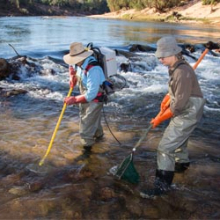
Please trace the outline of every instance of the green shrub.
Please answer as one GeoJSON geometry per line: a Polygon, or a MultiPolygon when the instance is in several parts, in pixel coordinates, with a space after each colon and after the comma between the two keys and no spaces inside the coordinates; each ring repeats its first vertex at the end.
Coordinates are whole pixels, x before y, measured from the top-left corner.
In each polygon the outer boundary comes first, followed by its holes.
{"type": "Polygon", "coordinates": [[[202,0],[203,5],[211,5],[209,4],[213,5],[220,2],[220,0],[202,0]]]}
{"type": "Polygon", "coordinates": [[[134,8],[139,9],[143,9],[148,7],[151,8],[155,7],[157,11],[163,11],[170,8],[181,5],[188,2],[190,0],[181,0],[183,1],[175,0],[128,0],[107,0],[108,6],[110,10],[111,11],[115,11],[119,10],[123,8],[131,9],[134,8]]]}

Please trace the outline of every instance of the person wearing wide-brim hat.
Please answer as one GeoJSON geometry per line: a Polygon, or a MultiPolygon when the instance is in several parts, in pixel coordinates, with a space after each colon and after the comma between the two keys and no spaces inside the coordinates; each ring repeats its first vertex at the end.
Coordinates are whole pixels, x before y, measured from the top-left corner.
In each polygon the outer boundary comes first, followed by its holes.
{"type": "Polygon", "coordinates": [[[103,137],[103,129],[101,123],[101,112],[103,105],[101,97],[101,86],[105,80],[105,76],[101,67],[97,63],[97,61],[93,55],[93,51],[85,49],[82,43],[75,42],[70,45],[70,50],[68,54],[63,57],[65,63],[69,64],[70,68],[69,67],[70,81],[70,85],[75,86],[76,82],[79,85],[80,95],[67,97],[63,101],[68,105],[79,104],[80,110],[80,117],[79,130],[81,141],[83,145],[86,150],[90,150],[95,141],[103,137]],[[88,70],[88,65],[90,67],[88,70]]]}
{"type": "Polygon", "coordinates": [[[151,120],[152,127],[154,128],[164,121],[170,118],[170,122],[164,133],[157,150],[157,166],[154,185],[154,189],[148,189],[141,192],[140,196],[144,198],[151,198],[160,195],[169,191],[174,177],[174,172],[184,172],[189,167],[190,163],[187,150],[187,143],[189,138],[202,116],[205,102],[195,73],[193,69],[183,58],[181,53],[182,49],[178,45],[174,37],[172,36],[166,36],[157,41],[157,45],[156,56],[162,64],[168,67],[169,75],[169,92],[165,96],[160,107],[160,114],[151,120]]]}

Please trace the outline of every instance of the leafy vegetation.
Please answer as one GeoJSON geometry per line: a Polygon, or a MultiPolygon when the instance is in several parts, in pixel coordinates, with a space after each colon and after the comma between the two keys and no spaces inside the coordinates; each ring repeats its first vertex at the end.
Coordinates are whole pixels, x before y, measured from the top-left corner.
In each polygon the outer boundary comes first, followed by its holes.
{"type": "Polygon", "coordinates": [[[202,3],[205,5],[209,5],[209,4],[213,5],[220,2],[220,0],[202,0],[202,3]]]}
{"type": "Polygon", "coordinates": [[[180,5],[180,3],[184,2],[188,2],[189,1],[169,0],[107,0],[110,11],[116,11],[123,8],[129,9],[133,8],[138,9],[143,9],[147,7],[152,8],[156,8],[156,10],[161,11],[165,10],[165,9],[180,5]]]}
{"type": "MultiPolygon", "coordinates": [[[[155,8],[156,10],[157,11],[162,12],[167,10],[173,7],[180,6],[182,6],[189,3],[192,0],[107,0],[108,6],[111,12],[112,11],[116,11],[124,8],[127,9],[133,9],[131,8],[139,9],[143,9],[148,7],[151,8],[155,8]]],[[[220,0],[202,0],[203,4],[214,4],[220,2],[220,0]]]]}
{"type": "MultiPolygon", "coordinates": [[[[34,13],[38,14],[42,13],[38,10],[43,9],[41,10],[45,9],[43,7],[51,7],[51,11],[52,11],[52,7],[55,6],[61,9],[67,9],[80,14],[98,14],[102,13],[109,12],[109,9],[107,5],[107,1],[105,0],[1,0],[0,2],[0,6],[2,9],[6,9],[6,8],[10,10],[14,7],[20,11],[21,12],[25,10],[34,14],[34,13]],[[36,7],[37,6],[41,5],[40,6],[42,7],[36,7]]],[[[50,13],[50,10],[47,12],[50,13]]]]}
{"type": "MultiPolygon", "coordinates": [[[[53,7],[57,7],[61,10],[62,9],[67,11],[71,11],[72,13],[85,14],[100,14],[111,11],[117,11],[123,9],[137,9],[139,10],[147,8],[153,8],[159,12],[163,12],[168,10],[173,7],[180,6],[190,3],[193,0],[0,0],[0,6],[1,10],[9,11],[13,12],[13,9],[19,10],[22,14],[34,14],[38,15],[47,14],[53,14],[53,7]],[[46,7],[47,11],[43,11],[46,7]]],[[[200,0],[204,4],[209,4],[212,6],[220,2],[220,0],[200,0]]]]}

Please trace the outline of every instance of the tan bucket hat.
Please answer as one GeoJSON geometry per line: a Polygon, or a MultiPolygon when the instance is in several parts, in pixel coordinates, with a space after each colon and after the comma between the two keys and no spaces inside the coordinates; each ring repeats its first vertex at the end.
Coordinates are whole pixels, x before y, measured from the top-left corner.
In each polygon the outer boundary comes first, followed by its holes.
{"type": "Polygon", "coordinates": [[[182,50],[182,48],[177,45],[176,39],[172,36],[164,36],[166,37],[162,37],[159,41],[158,39],[157,45],[157,49],[155,55],[157,58],[166,57],[172,56],[177,54],[181,52],[182,50]]]}
{"type": "Polygon", "coordinates": [[[64,56],[63,58],[64,62],[70,65],[73,64],[77,64],[82,61],[88,57],[93,54],[93,51],[89,50],[85,50],[85,49],[82,44],[83,43],[76,42],[72,42],[70,46],[70,50],[69,54],[65,55],[64,56]]]}

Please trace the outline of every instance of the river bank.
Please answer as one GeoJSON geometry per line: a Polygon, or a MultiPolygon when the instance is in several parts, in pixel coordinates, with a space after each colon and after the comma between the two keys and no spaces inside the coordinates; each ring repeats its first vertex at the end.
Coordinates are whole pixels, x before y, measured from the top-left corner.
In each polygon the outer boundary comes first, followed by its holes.
{"type": "Polygon", "coordinates": [[[177,7],[173,8],[170,10],[163,13],[156,12],[155,8],[146,8],[140,11],[134,9],[126,10],[122,10],[115,12],[106,13],[101,15],[91,15],[90,17],[96,18],[117,19],[122,19],[140,21],[156,21],[169,22],[192,23],[207,23],[219,25],[220,23],[220,3],[217,4],[213,6],[209,5],[203,5],[201,1],[195,0],[190,3],[181,7],[177,7]]]}
{"type": "Polygon", "coordinates": [[[84,11],[85,12],[80,12],[72,8],[55,6],[51,6],[43,5],[38,3],[34,3],[34,7],[30,8],[18,8],[14,5],[8,6],[7,3],[4,7],[0,7],[0,17],[9,16],[86,16],[94,18],[119,19],[125,20],[142,21],[155,21],[168,22],[191,23],[206,23],[214,25],[220,25],[220,3],[213,5],[203,5],[201,0],[192,0],[187,4],[183,6],[179,7],[175,7],[164,12],[159,12],[154,8],[146,8],[142,10],[130,9],[128,10],[122,9],[119,11],[111,12],[103,14],[92,14],[92,12],[84,11]]]}

